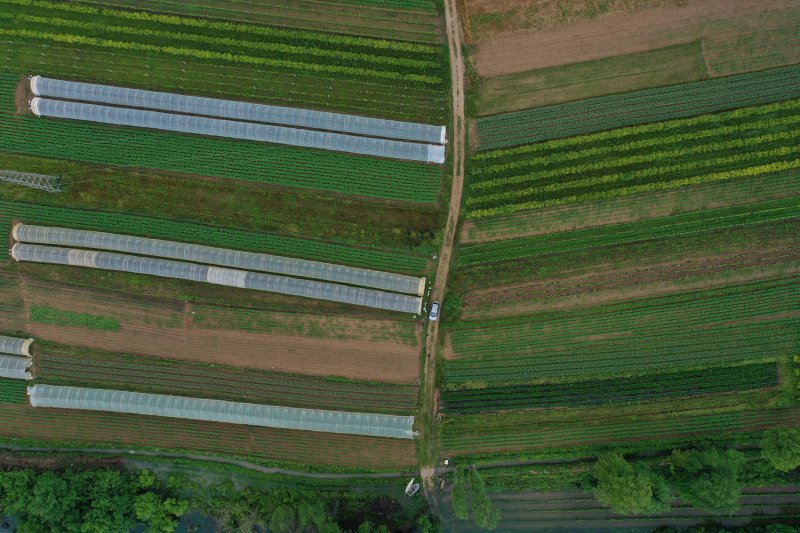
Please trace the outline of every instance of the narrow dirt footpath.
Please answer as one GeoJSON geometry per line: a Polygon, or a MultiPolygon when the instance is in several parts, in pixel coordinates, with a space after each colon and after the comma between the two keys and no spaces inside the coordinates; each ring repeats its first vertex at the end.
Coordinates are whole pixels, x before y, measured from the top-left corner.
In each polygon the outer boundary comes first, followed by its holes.
{"type": "MultiPolygon", "coordinates": [[[[464,89],[464,60],[461,47],[462,41],[462,30],[458,11],[457,0],[445,0],[446,24],[451,67],[453,114],[452,148],[453,158],[453,176],[449,209],[441,252],[432,293],[432,299],[442,302],[447,282],[461,204],[464,176],[465,144],[464,89]]],[[[433,479],[436,461],[435,446],[435,426],[437,411],[435,384],[438,331],[439,321],[431,321],[428,325],[423,396],[425,413],[427,414],[427,427],[422,428],[430,441],[430,449],[426,451],[426,460],[420,465],[424,488],[429,500],[433,497],[433,479]]]]}

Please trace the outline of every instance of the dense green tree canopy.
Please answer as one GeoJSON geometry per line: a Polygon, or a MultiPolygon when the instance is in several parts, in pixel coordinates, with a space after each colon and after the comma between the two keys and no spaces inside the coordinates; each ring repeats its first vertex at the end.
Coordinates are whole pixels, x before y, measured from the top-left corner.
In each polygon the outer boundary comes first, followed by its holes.
{"type": "Polygon", "coordinates": [[[649,473],[636,468],[631,463],[627,462],[621,454],[612,452],[600,456],[595,466],[595,474],[597,481],[597,486],[595,492],[598,499],[617,513],[628,515],[645,513],[656,508],[657,504],[655,497],[654,476],[649,473]]]}
{"type": "Polygon", "coordinates": [[[675,450],[669,458],[670,472],[670,484],[681,499],[693,506],[715,512],[727,512],[737,509],[742,486],[738,476],[746,461],[744,454],[734,450],[722,450],[711,448],[687,450],[675,450]]]}
{"type": "Polygon", "coordinates": [[[761,441],[762,455],[765,459],[771,463],[775,469],[784,472],[790,471],[800,466],[800,427],[791,428],[784,426],[780,426],[766,431],[761,441]]]}

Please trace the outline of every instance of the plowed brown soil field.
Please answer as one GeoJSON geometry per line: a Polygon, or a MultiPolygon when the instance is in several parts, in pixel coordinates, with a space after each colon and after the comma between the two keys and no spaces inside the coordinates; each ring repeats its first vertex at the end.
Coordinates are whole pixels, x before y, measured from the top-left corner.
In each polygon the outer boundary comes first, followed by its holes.
{"type": "MultiPolygon", "coordinates": [[[[731,26],[741,25],[747,31],[749,21],[769,11],[797,8],[797,0],[705,0],[689,2],[685,5],[655,8],[628,14],[619,14],[545,30],[522,33],[499,34],[476,43],[473,61],[480,76],[489,77],[642,52],[703,39],[730,39],[731,26]]],[[[754,49],[755,55],[762,52],[754,49]]]]}
{"type": "MultiPolygon", "coordinates": [[[[311,375],[335,375],[349,378],[413,384],[418,378],[419,350],[417,346],[395,342],[371,342],[367,340],[342,340],[334,338],[337,332],[321,332],[320,336],[257,333],[234,329],[202,329],[193,324],[191,305],[167,301],[149,300],[32,280],[28,280],[23,291],[26,305],[45,305],[55,308],[117,318],[121,324],[120,331],[91,330],[83,328],[31,322],[28,333],[44,340],[111,351],[170,358],[311,375]]],[[[363,320],[354,319],[354,326],[363,327],[363,320]]]]}

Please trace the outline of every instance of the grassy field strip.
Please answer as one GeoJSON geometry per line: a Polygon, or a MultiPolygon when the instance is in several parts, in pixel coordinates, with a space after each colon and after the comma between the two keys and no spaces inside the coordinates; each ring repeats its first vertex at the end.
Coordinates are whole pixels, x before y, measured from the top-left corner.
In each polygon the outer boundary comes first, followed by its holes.
{"type": "Polygon", "coordinates": [[[561,253],[650,239],[671,238],[752,224],[758,224],[800,217],[800,196],[789,198],[683,214],[672,216],[578,230],[573,232],[555,233],[521,239],[515,239],[465,246],[460,251],[457,264],[461,267],[488,262],[500,262],[549,253],[561,253]]]}
{"type": "Polygon", "coordinates": [[[0,422],[4,426],[3,441],[31,445],[65,447],[85,446],[92,447],[123,447],[133,449],[153,449],[194,453],[204,453],[249,459],[258,463],[277,463],[306,470],[323,465],[361,470],[411,468],[415,462],[414,443],[410,440],[338,435],[176,419],[169,420],[167,425],[162,417],[38,408],[6,405],[0,412],[0,422]]]}
{"type": "Polygon", "coordinates": [[[278,405],[351,411],[371,411],[389,414],[411,414],[416,406],[417,387],[413,385],[401,385],[289,374],[165,359],[143,359],[138,356],[75,348],[45,342],[37,359],[37,382],[53,384],[126,390],[278,405]]]}
{"type": "Polygon", "coordinates": [[[427,261],[419,257],[388,252],[377,249],[359,248],[307,239],[209,226],[188,222],[136,215],[50,206],[5,200],[0,200],[0,222],[9,232],[12,219],[34,224],[57,224],[76,229],[87,229],[116,233],[226,247],[248,251],[289,256],[377,269],[383,269],[406,273],[422,273],[427,261]]]}
{"type": "Polygon", "coordinates": [[[570,103],[478,119],[478,141],[480,151],[572,136],[627,126],[671,119],[800,97],[800,66],[790,66],[781,68],[674,86],[588,99],[570,103]]]}
{"type": "Polygon", "coordinates": [[[376,342],[395,342],[411,346],[418,346],[420,340],[417,333],[417,323],[412,320],[381,320],[336,317],[325,315],[314,315],[303,313],[282,313],[253,309],[240,309],[220,306],[192,305],[192,319],[195,326],[206,329],[228,329],[273,334],[284,334],[345,340],[354,340],[376,342]]]}
{"type": "Polygon", "coordinates": [[[800,324],[800,318],[791,312],[800,293],[800,286],[790,279],[765,281],[723,288],[594,307],[578,311],[558,311],[491,322],[466,323],[451,332],[452,347],[457,359],[445,362],[445,375],[448,383],[526,383],[534,379],[576,377],[598,377],[624,373],[658,372],[673,369],[730,364],[782,356],[793,351],[793,332],[800,324]]]}
{"type": "Polygon", "coordinates": [[[678,189],[624,197],[613,198],[592,203],[553,209],[516,213],[512,215],[483,218],[467,222],[461,237],[461,244],[473,244],[482,242],[529,237],[555,232],[572,231],[594,227],[649,219],[705,209],[713,209],[729,205],[736,205],[800,195],[800,182],[797,178],[797,171],[787,171],[757,177],[691,186],[678,189]]]}
{"type": "Polygon", "coordinates": [[[709,77],[702,51],[702,42],[698,41],[666,47],[639,53],[609,57],[598,60],[570,64],[480,79],[476,107],[480,116],[489,116],[600,96],[701,80],[709,77]]]}
{"type": "Polygon", "coordinates": [[[441,122],[445,117],[447,55],[442,46],[419,43],[343,35],[209,19],[33,0],[3,0],[0,4],[0,17],[4,22],[0,37],[13,42],[6,53],[6,67],[23,74],[37,73],[55,77],[74,77],[82,80],[119,85],[221,96],[233,99],[245,99],[255,90],[257,100],[293,105],[340,109],[339,104],[350,106],[350,112],[406,118],[420,117],[441,122]],[[216,65],[241,67],[240,75],[246,77],[238,83],[228,80],[226,70],[216,65]],[[349,101],[339,96],[340,85],[348,85],[362,99],[349,101]],[[171,78],[178,71],[185,76],[191,72],[186,84],[171,78]],[[122,65],[114,58],[120,56],[127,58],[122,65]],[[386,106],[386,96],[394,103],[386,106]]]}
{"type": "Polygon", "coordinates": [[[622,404],[645,402],[669,398],[771,387],[778,385],[778,371],[776,363],[759,363],[744,366],[711,368],[694,371],[677,372],[651,375],[641,377],[573,382],[561,384],[555,383],[521,386],[493,387],[482,389],[446,390],[442,392],[442,411],[449,414],[483,413],[502,410],[622,404]]]}
{"type": "Polygon", "coordinates": [[[89,329],[108,331],[119,331],[121,327],[119,320],[109,317],[86,313],[58,309],[47,306],[37,306],[35,305],[30,307],[30,321],[39,323],[72,327],[79,327],[89,329]]]}
{"type": "Polygon", "coordinates": [[[667,416],[641,416],[624,419],[602,420],[590,419],[562,424],[544,425],[540,422],[533,422],[530,427],[518,416],[506,417],[494,415],[491,424],[479,423],[480,429],[476,433],[476,420],[468,417],[447,417],[440,426],[443,450],[452,455],[464,455],[486,453],[509,453],[564,446],[603,444],[633,440],[660,439],[728,431],[745,431],[778,424],[797,424],[797,408],[783,408],[764,411],[736,411],[697,415],[687,414],[667,416]]]}
{"type": "Polygon", "coordinates": [[[18,77],[5,75],[0,77],[0,104],[5,112],[0,114],[0,150],[47,157],[71,158],[94,163],[131,167],[141,167],[280,185],[315,189],[380,198],[427,203],[435,202],[441,179],[441,170],[432,166],[353,156],[317,150],[309,150],[258,143],[190,136],[171,133],[78,122],[47,120],[13,115],[12,98],[18,77]]]}
{"type": "Polygon", "coordinates": [[[336,2],[318,1],[286,2],[274,0],[264,2],[204,0],[194,0],[190,2],[167,0],[90,0],[84,3],[193,16],[209,16],[237,21],[333,32],[386,38],[435,42],[437,38],[436,14],[431,1],[423,0],[416,2],[353,2],[340,0],[336,2]]]}

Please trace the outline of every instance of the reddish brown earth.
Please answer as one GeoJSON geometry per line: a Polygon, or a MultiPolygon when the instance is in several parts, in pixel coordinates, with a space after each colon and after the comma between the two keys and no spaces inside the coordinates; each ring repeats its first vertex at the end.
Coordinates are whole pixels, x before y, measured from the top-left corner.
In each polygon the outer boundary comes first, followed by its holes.
{"type": "Polygon", "coordinates": [[[31,335],[54,342],[110,351],[228,365],[311,375],[335,375],[351,378],[403,383],[417,382],[419,369],[419,350],[417,346],[388,341],[340,340],[335,338],[257,333],[232,329],[201,329],[191,321],[192,308],[190,304],[128,297],[32,280],[28,280],[24,293],[26,305],[46,305],[56,308],[117,318],[121,325],[120,331],[91,330],[83,328],[36,323],[29,323],[28,330],[31,335]]]}
{"type": "Polygon", "coordinates": [[[796,0],[706,0],[701,2],[691,2],[684,6],[655,8],[630,14],[620,14],[546,30],[496,36],[476,43],[473,59],[478,75],[488,77],[599,59],[606,57],[637,53],[710,37],[710,22],[744,21],[764,11],[798,6],[796,0]]]}

